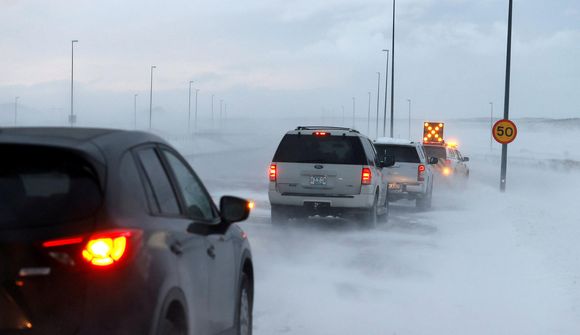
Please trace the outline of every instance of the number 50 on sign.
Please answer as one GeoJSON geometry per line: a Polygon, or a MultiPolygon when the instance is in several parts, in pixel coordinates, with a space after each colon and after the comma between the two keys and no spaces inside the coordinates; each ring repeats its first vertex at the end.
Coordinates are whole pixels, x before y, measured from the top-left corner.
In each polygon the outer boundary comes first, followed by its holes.
{"type": "Polygon", "coordinates": [[[512,142],[516,138],[517,132],[517,128],[515,124],[509,120],[503,119],[496,122],[492,128],[492,132],[494,139],[498,142],[502,144],[507,144],[512,142]]]}

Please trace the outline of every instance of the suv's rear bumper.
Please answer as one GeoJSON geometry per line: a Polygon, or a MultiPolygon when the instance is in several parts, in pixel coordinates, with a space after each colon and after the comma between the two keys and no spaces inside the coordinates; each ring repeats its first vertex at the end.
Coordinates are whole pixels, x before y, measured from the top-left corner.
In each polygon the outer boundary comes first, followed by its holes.
{"type": "Polygon", "coordinates": [[[268,194],[271,205],[275,205],[307,208],[312,204],[317,203],[328,204],[328,207],[333,208],[342,208],[349,209],[362,208],[367,209],[373,206],[375,194],[374,193],[374,186],[370,185],[361,187],[361,193],[353,195],[334,195],[312,194],[296,194],[280,193],[271,186],[268,194]]]}
{"type": "Polygon", "coordinates": [[[401,185],[401,191],[389,190],[389,201],[396,201],[402,199],[408,199],[412,200],[426,196],[427,192],[427,187],[425,182],[420,182],[406,183],[395,183],[401,185]]]}

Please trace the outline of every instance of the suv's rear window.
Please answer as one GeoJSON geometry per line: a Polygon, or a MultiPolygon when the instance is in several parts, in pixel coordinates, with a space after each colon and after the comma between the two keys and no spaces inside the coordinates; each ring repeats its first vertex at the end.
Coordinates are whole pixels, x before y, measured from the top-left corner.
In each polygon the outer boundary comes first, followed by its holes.
{"type": "Polygon", "coordinates": [[[350,136],[318,136],[308,135],[286,134],[282,140],[274,156],[273,161],[278,162],[301,163],[345,164],[346,165],[363,165],[367,164],[365,153],[361,143],[358,137],[350,136]]]}
{"type": "Polygon", "coordinates": [[[420,159],[417,150],[414,146],[395,145],[385,144],[374,144],[381,161],[384,161],[387,155],[391,155],[395,157],[395,162],[412,163],[420,163],[420,159]]]}
{"type": "Polygon", "coordinates": [[[424,149],[428,157],[435,157],[441,159],[446,159],[446,151],[445,147],[425,146],[424,145],[424,149]]]}
{"type": "Polygon", "coordinates": [[[100,205],[102,198],[98,182],[93,169],[87,162],[70,152],[61,149],[30,146],[0,145],[0,155],[2,159],[0,166],[0,228],[6,228],[11,227],[18,228],[57,224],[69,221],[83,219],[93,214],[100,205]]]}

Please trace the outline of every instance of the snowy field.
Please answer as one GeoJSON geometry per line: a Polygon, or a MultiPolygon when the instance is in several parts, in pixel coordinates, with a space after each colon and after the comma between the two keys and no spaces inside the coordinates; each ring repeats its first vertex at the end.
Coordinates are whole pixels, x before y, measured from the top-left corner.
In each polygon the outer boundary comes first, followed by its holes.
{"type": "MultiPolygon", "coordinates": [[[[580,208],[578,200],[580,189],[580,143],[575,139],[580,131],[580,121],[556,122],[541,120],[521,121],[517,141],[511,146],[506,193],[499,193],[499,144],[489,145],[488,121],[447,121],[447,135],[458,140],[463,154],[470,157],[471,178],[465,190],[440,186],[435,189],[433,209],[427,212],[416,212],[412,203],[394,203],[390,221],[373,231],[360,230],[355,224],[338,220],[308,220],[283,228],[270,226],[266,170],[283,132],[299,124],[322,124],[323,120],[250,123],[241,121],[233,122],[220,133],[203,132],[192,139],[175,136],[167,136],[188,158],[216,199],[223,194],[233,194],[256,200],[257,207],[248,221],[240,224],[248,233],[253,248],[256,278],[255,317],[254,332],[258,335],[283,334],[317,335],[332,334],[580,334],[580,208]]],[[[412,123],[419,126],[414,138],[419,136],[421,120],[412,123]]],[[[402,120],[396,129],[408,129],[402,120]]]]}

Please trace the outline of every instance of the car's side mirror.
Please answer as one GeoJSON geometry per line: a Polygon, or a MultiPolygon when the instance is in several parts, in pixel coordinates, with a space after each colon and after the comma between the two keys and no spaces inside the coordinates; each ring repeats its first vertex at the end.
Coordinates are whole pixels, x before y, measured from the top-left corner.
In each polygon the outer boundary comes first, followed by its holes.
{"type": "Polygon", "coordinates": [[[394,165],[395,163],[395,157],[391,155],[387,155],[381,163],[381,167],[384,168],[390,167],[394,165]]]}
{"type": "Polygon", "coordinates": [[[465,162],[469,161],[469,157],[463,157],[463,161],[465,162]]]}
{"type": "Polygon", "coordinates": [[[220,210],[221,216],[224,221],[228,223],[233,223],[243,221],[247,219],[250,213],[252,203],[244,199],[236,197],[230,196],[223,196],[220,200],[220,210]]]}
{"type": "Polygon", "coordinates": [[[432,165],[438,164],[439,160],[437,157],[430,157],[429,160],[429,164],[432,165]]]}

